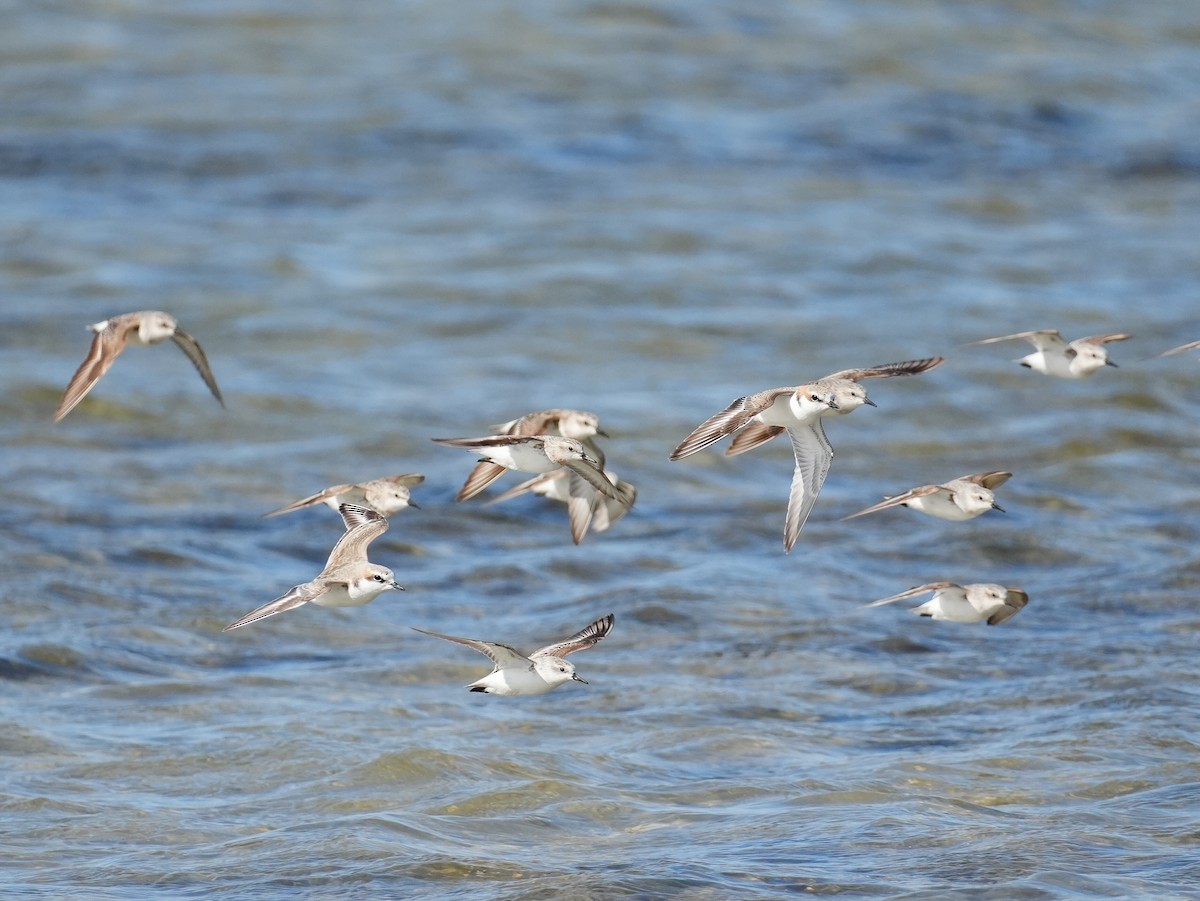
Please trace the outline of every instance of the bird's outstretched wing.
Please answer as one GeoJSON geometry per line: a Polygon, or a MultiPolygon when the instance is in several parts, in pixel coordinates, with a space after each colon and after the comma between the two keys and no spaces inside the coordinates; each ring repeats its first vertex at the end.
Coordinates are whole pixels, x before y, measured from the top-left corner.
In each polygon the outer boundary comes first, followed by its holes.
{"type": "Polygon", "coordinates": [[[1053,350],[1064,351],[1068,349],[1068,344],[1062,337],[1059,331],[1054,329],[1045,329],[1028,331],[974,341],[963,346],[978,346],[1019,339],[1028,340],[1037,350],[1053,350]]]}
{"type": "Polygon", "coordinates": [[[343,518],[346,530],[335,545],[326,564],[326,570],[349,563],[367,561],[367,547],[371,542],[388,529],[388,520],[375,510],[354,504],[341,504],[338,509],[343,518]]]}
{"type": "Polygon", "coordinates": [[[110,368],[126,346],[129,332],[137,327],[137,320],[126,315],[111,318],[95,332],[87,356],[71,378],[54,413],[54,422],[59,422],[81,402],[100,379],[110,368]]]}
{"type": "Polygon", "coordinates": [[[757,414],[768,407],[779,395],[796,389],[784,387],[766,390],[739,398],[723,410],[708,418],[679,443],[669,456],[672,461],[694,454],[744,426],[757,414]]]}
{"type": "Polygon", "coordinates": [[[1195,349],[1200,348],[1200,340],[1196,340],[1168,350],[1156,355],[1159,357],[1165,357],[1180,354],[1195,349]]]}
{"type": "Polygon", "coordinates": [[[325,583],[320,586],[312,582],[301,585],[295,586],[282,596],[257,608],[235,622],[225,627],[222,631],[226,632],[237,629],[273,615],[293,609],[321,596],[335,583],[325,583]]]}
{"type": "Polygon", "coordinates": [[[827,476],[833,456],[833,450],[825,434],[821,421],[817,419],[806,427],[787,431],[791,437],[795,461],[795,465],[785,521],[784,538],[785,550],[790,551],[808,517],[827,476]]]}
{"type": "Polygon", "coordinates": [[[527,665],[531,662],[527,657],[508,645],[480,640],[453,636],[419,628],[412,627],[416,631],[448,641],[454,642],[471,648],[487,656],[499,667],[504,667],[512,665],[527,665]]]}
{"type": "Polygon", "coordinates": [[[212,394],[224,408],[225,405],[223,399],[205,354],[199,344],[191,335],[176,327],[172,340],[188,358],[199,373],[212,394]]]}
{"type": "Polygon", "coordinates": [[[941,485],[928,485],[911,489],[898,495],[887,498],[883,501],[842,518],[844,521],[904,504],[913,499],[931,495],[941,491],[952,493],[941,485]]]}
{"type": "Polygon", "coordinates": [[[466,501],[480,493],[505,472],[507,468],[485,460],[481,460],[475,464],[464,483],[455,496],[455,502],[466,501]]]}
{"type": "Polygon", "coordinates": [[[609,614],[593,622],[583,629],[566,639],[539,649],[531,654],[531,658],[547,656],[564,657],[571,653],[592,647],[609,634],[615,621],[614,614],[609,614]]]}
{"type": "Polygon", "coordinates": [[[563,463],[574,474],[586,481],[598,493],[617,502],[624,503],[627,499],[620,494],[614,486],[598,467],[584,460],[578,459],[570,459],[563,463]]]}
{"type": "Polygon", "coordinates": [[[964,481],[978,484],[989,490],[993,490],[1008,481],[1012,476],[1012,472],[1006,471],[990,471],[988,472],[966,475],[958,477],[958,481],[964,481]]]}
{"type": "Polygon", "coordinates": [[[825,379],[835,379],[842,378],[857,381],[874,378],[886,378],[919,374],[930,370],[944,363],[944,357],[940,356],[926,358],[874,365],[866,368],[844,370],[825,377],[825,379]]]}
{"type": "Polygon", "coordinates": [[[1101,345],[1108,343],[1127,340],[1132,336],[1124,333],[1091,336],[1077,339],[1071,343],[1101,345]]]}
{"type": "Polygon", "coordinates": [[[729,446],[724,453],[728,457],[736,456],[754,449],[771,440],[784,432],[785,428],[781,426],[773,426],[758,422],[751,421],[735,434],[729,446]]]}
{"type": "Polygon", "coordinates": [[[262,515],[262,518],[272,517],[291,512],[322,502],[348,491],[355,487],[351,482],[326,488],[322,491],[276,509],[262,515]]]}
{"type": "Polygon", "coordinates": [[[955,587],[955,583],[944,581],[940,582],[929,583],[909,589],[900,593],[861,606],[865,607],[876,607],[916,596],[927,592],[944,590],[955,587]]]}

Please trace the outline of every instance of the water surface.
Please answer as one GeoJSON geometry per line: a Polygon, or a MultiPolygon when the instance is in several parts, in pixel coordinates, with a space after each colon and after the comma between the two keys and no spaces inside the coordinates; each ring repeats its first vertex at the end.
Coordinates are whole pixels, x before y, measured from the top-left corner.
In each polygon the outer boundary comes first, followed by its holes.
{"type": "Polygon", "coordinates": [[[1196,337],[1200,168],[1194,138],[1200,34],[1183,4],[706,3],[227,3],[14,5],[0,39],[3,347],[0,448],[6,637],[0,650],[4,894],[16,897],[360,897],[545,899],[846,897],[1047,899],[1199,897],[1196,634],[1198,360],[1152,356],[1196,337]],[[598,411],[611,465],[640,488],[637,508],[611,530],[572,547],[561,507],[529,498],[496,507],[452,502],[472,458],[429,442],[557,405],[598,411]],[[793,553],[780,539],[792,457],[783,443],[727,461],[715,450],[672,464],[666,454],[692,427],[739,395],[856,366],[940,354],[948,361],[929,375],[868,385],[878,406],[830,424],[834,469],[793,553]],[[330,484],[411,471],[429,477],[372,552],[407,588],[358,610],[300,609],[228,635],[220,627],[317,572],[341,526],[327,509],[262,521],[259,514],[330,484]],[[61,425],[49,423],[55,402],[87,348],[86,323],[145,307],[171,310],[207,350],[229,406],[223,412],[174,349],[132,350],[61,425]],[[573,659],[589,682],[529,700],[483,697],[461,688],[488,670],[484,657],[411,631],[413,626],[537,647],[612,611],[618,623],[605,643],[573,659]],[[936,579],[1006,582],[1029,591],[1030,607],[998,629],[933,622],[861,603],[936,579]],[[1013,470],[999,513],[952,525],[897,509],[844,524],[839,518],[903,488],[988,469],[1013,470]],[[1129,331],[1112,368],[1075,384],[1016,367],[1025,344],[961,348],[974,339],[1047,326],[1073,336],[1129,331]]]}

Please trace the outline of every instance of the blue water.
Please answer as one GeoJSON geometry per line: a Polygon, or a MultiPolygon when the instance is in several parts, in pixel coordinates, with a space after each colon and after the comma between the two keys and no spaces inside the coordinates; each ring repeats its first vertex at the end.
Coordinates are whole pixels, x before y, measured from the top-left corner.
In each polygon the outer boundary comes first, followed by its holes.
{"type": "Polygon", "coordinates": [[[1197,634],[1200,360],[1154,355],[1199,336],[1200,159],[1194,143],[1200,36],[1187,4],[609,3],[230,2],[13,5],[0,32],[0,341],[0,544],[7,629],[0,651],[0,806],[9,825],[0,855],[0,897],[728,899],[823,894],[875,899],[1200,899],[1197,634]],[[452,502],[472,457],[430,442],[557,405],[597,411],[610,465],[640,489],[631,515],[573,547],[562,506],[530,497],[497,506],[452,502]],[[796,549],[785,555],[781,537],[792,458],[784,442],[729,460],[716,449],[670,464],[666,454],[692,427],[742,394],[859,366],[937,354],[948,362],[924,376],[868,383],[877,405],[828,424],[834,467],[796,549]],[[227,635],[221,627],[318,572],[342,526],[325,508],[262,521],[260,514],[330,484],[413,471],[428,477],[371,552],[406,588],[353,611],[304,607],[227,635]],[[229,406],[223,411],[174,348],[132,349],[64,422],[50,416],[90,337],[83,327],[118,312],[167,309],[204,345],[229,406]],[[537,647],[615,612],[613,634],[573,660],[589,683],[516,700],[465,692],[489,661],[410,626],[537,647]],[[866,602],[936,579],[1003,582],[1029,591],[1029,607],[999,628],[933,622],[866,602]],[[998,496],[1007,511],[952,525],[901,510],[840,522],[886,493],[991,468],[1015,472],[998,496]],[[1134,335],[1109,347],[1117,365],[1080,382],[1053,381],[1015,365],[1026,344],[961,347],[972,340],[1034,328],[1134,335]]]}

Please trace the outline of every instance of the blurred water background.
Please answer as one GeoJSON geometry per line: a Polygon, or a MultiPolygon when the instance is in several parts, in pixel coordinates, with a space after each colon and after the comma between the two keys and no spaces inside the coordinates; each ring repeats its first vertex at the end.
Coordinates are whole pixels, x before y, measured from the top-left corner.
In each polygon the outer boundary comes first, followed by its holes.
{"type": "Polygon", "coordinates": [[[1154,355],[1199,336],[1200,29],[1191,4],[1090,2],[526,0],[522,3],[275,0],[6,2],[0,45],[1,592],[2,897],[705,899],[789,897],[1031,899],[1200,898],[1200,768],[1196,730],[1200,359],[1154,355]],[[500,506],[452,502],[472,458],[429,442],[556,405],[597,411],[610,464],[641,491],[629,517],[573,547],[562,507],[530,497],[500,506]],[[791,555],[780,542],[792,458],[785,441],[728,461],[716,449],[673,464],[666,454],[692,427],[739,395],[847,368],[942,353],[948,361],[931,374],[868,384],[877,404],[828,426],[838,456],[814,513],[791,555]],[[411,471],[428,477],[371,552],[408,589],[348,612],[306,607],[229,634],[220,627],[317,573],[342,526],[325,508],[262,521],[259,514],[330,484],[411,471]],[[77,410],[55,427],[52,408],[88,346],[87,323],[145,308],[170,310],[206,349],[229,406],[223,412],[176,349],[130,350],[77,410]],[[466,693],[489,661],[410,626],[539,647],[613,611],[613,635],[574,660],[590,683],[523,700],[466,693]],[[997,629],[940,623],[861,603],[936,579],[1003,582],[1029,591],[1029,608],[997,629]],[[1000,512],[952,525],[902,510],[839,522],[886,493],[985,469],[1012,469],[1000,512]],[[1015,365],[1026,344],[963,348],[966,341],[1033,328],[1135,336],[1109,348],[1118,365],[1081,382],[1052,380],[1015,365]]]}

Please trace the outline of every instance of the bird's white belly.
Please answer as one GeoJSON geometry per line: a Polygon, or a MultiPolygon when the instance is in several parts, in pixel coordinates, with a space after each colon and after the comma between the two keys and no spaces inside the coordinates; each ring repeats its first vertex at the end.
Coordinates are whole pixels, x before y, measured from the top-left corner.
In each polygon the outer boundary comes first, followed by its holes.
{"type": "Polygon", "coordinates": [[[508,667],[494,672],[477,683],[487,687],[491,693],[501,695],[537,695],[546,693],[555,686],[545,680],[530,668],[508,667]]]}
{"type": "Polygon", "coordinates": [[[771,404],[757,414],[754,418],[766,425],[788,428],[799,424],[800,420],[795,405],[795,392],[788,392],[775,398],[771,404]]]}
{"type": "Polygon", "coordinates": [[[962,509],[945,493],[940,492],[921,497],[913,498],[904,504],[910,508],[919,512],[949,521],[963,521],[974,518],[979,513],[970,513],[962,509]]]}
{"type": "Polygon", "coordinates": [[[333,587],[310,602],[325,607],[352,607],[366,605],[375,599],[381,591],[372,587],[360,588],[352,583],[349,589],[340,585],[333,587]]]}
{"type": "Polygon", "coordinates": [[[938,593],[932,600],[914,609],[918,614],[931,617],[936,620],[943,620],[966,623],[972,623],[979,622],[984,618],[964,596],[957,594],[938,593]]]}
{"type": "Polygon", "coordinates": [[[511,445],[486,448],[483,453],[490,461],[510,469],[534,473],[546,472],[558,468],[559,464],[552,463],[540,450],[528,445],[511,445]]]}
{"type": "Polygon", "coordinates": [[[1079,378],[1084,374],[1073,369],[1070,362],[1064,354],[1044,351],[1037,351],[1021,359],[1021,362],[1038,372],[1055,377],[1072,379],[1079,378]]]}

